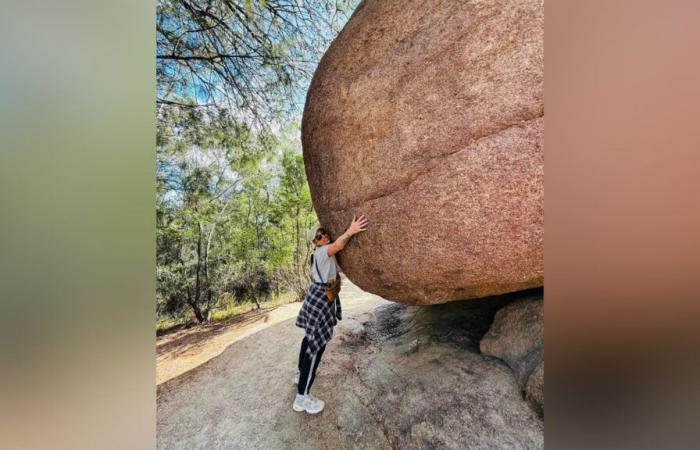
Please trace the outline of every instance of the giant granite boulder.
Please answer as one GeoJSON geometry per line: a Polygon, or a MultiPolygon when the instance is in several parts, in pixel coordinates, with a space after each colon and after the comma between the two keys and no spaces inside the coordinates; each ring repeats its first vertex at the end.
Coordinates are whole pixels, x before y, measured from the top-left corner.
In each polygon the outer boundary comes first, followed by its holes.
{"type": "Polygon", "coordinates": [[[369,216],[370,230],[356,237],[338,259],[345,274],[363,289],[402,303],[427,304],[489,296],[543,285],[543,3],[538,0],[441,1],[393,0],[364,0],[322,59],[309,89],[302,125],[304,160],[315,208],[322,224],[336,237],[346,228],[355,213],[369,216]]]}

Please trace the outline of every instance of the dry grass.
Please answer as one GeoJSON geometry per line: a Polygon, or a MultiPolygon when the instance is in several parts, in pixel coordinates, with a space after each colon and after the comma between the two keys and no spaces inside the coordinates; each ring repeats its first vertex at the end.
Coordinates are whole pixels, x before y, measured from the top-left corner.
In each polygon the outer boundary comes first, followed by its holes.
{"type": "MultiPolygon", "coordinates": [[[[233,317],[259,309],[267,310],[281,305],[294,302],[297,298],[294,292],[287,292],[279,295],[273,296],[268,300],[259,302],[259,308],[254,301],[248,301],[240,303],[229,303],[213,310],[210,316],[210,323],[225,321],[233,317]]],[[[193,312],[188,311],[188,313],[180,317],[172,318],[171,317],[158,319],[156,323],[156,333],[159,336],[183,329],[198,325],[193,312]]]]}

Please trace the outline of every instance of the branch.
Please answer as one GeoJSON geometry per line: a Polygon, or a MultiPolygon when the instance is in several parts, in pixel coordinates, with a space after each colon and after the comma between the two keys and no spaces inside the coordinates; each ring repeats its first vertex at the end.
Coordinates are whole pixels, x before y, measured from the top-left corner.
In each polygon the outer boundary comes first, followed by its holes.
{"type": "Polygon", "coordinates": [[[212,107],[217,105],[212,103],[202,104],[192,104],[182,103],[174,101],[162,99],[156,99],[156,103],[158,104],[167,105],[179,106],[189,108],[212,107]]]}
{"type": "Polygon", "coordinates": [[[217,60],[238,58],[243,59],[248,58],[248,59],[258,57],[254,55],[240,54],[221,54],[210,56],[181,55],[170,54],[166,55],[157,55],[156,58],[158,59],[173,60],[187,60],[210,61],[217,60]]]}

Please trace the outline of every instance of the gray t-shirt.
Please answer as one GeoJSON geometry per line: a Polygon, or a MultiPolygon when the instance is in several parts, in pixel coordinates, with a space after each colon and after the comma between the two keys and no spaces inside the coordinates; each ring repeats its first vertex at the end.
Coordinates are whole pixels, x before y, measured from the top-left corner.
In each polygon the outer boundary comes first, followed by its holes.
{"type": "Polygon", "coordinates": [[[338,273],[338,267],[335,255],[328,257],[327,250],[328,245],[318,247],[314,251],[314,262],[311,268],[314,281],[321,283],[327,283],[334,280],[338,273]]]}

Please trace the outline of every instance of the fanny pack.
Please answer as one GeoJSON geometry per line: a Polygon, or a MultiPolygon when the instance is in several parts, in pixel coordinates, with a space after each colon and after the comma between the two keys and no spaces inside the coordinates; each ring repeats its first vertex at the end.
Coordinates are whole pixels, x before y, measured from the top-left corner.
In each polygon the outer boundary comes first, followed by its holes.
{"type": "MultiPolygon", "coordinates": [[[[324,282],[327,286],[325,291],[325,295],[328,301],[333,302],[337,297],[339,293],[341,288],[340,277],[336,276],[335,280],[329,283],[328,282],[324,282]]],[[[315,268],[319,276],[319,279],[323,280],[319,271],[316,259],[314,257],[314,262],[315,268]]]]}

